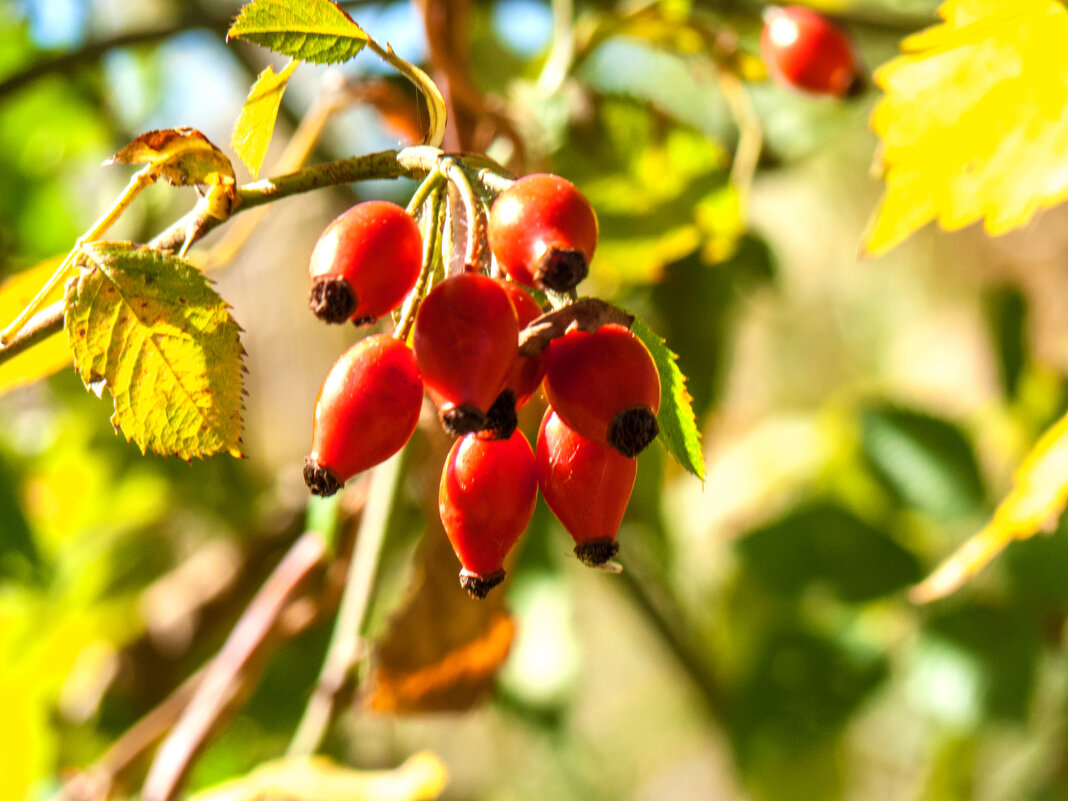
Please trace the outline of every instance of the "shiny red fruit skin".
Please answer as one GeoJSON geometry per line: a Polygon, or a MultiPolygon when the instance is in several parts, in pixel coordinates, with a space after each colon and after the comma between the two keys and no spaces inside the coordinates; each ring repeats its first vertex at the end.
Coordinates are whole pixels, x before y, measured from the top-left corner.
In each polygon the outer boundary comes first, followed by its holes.
{"type": "Polygon", "coordinates": [[[761,56],[769,72],[777,82],[788,87],[811,93],[843,97],[850,93],[858,74],[858,65],[851,42],[836,25],[815,11],[798,6],[767,9],[761,39],[761,56]]]}
{"type": "Polygon", "coordinates": [[[506,292],[494,279],[475,273],[464,273],[441,281],[424,299],[417,314],[413,332],[413,350],[429,395],[440,411],[445,412],[451,407],[471,404],[485,414],[503,388],[517,353],[519,328],[515,312],[506,292]]]}
{"type": "Polygon", "coordinates": [[[418,226],[402,207],[386,201],[373,200],[357,204],[333,220],[322,233],[312,251],[309,270],[312,280],[322,276],[341,276],[347,281],[356,297],[357,304],[350,320],[375,319],[398,307],[416,283],[422,265],[422,241],[418,226]]]}
{"type": "MultiPolygon", "coordinates": [[[[526,404],[540,385],[545,372],[545,351],[533,356],[517,355],[506,381],[506,388],[511,389],[516,396],[516,408],[520,408],[526,404]]],[[[496,279],[505,290],[514,308],[520,330],[526,327],[531,321],[540,316],[543,312],[535,299],[521,286],[515,282],[501,279],[496,279]]]]}
{"type": "Polygon", "coordinates": [[[405,445],[416,428],[422,403],[423,385],[412,351],[403,343],[383,333],[364,338],[348,349],[332,367],[321,387],[315,406],[311,458],[341,482],[389,458],[405,445]]]}
{"type": "Polygon", "coordinates": [[[550,248],[580,251],[588,264],[594,255],[598,237],[597,217],[587,199],[572,183],[561,177],[545,173],[536,173],[519,179],[497,197],[491,209],[488,222],[488,241],[494,257],[512,279],[528,286],[543,288],[535,278],[534,269],[537,260],[550,248]]]}
{"type": "Polygon", "coordinates": [[[646,407],[655,415],[659,411],[661,390],[659,376],[655,363],[643,343],[627,328],[613,323],[601,327],[594,332],[574,330],[552,341],[547,351],[544,389],[549,402],[563,421],[581,435],[602,445],[608,445],[608,427],[617,413],[629,407],[646,407]]]}
{"type": "Polygon", "coordinates": [[[615,539],[632,492],[636,476],[637,460],[622,455],[613,449],[584,438],[566,425],[550,406],[543,417],[536,446],[536,461],[538,485],[549,507],[577,544],[602,539],[615,539]]]}
{"type": "Polygon", "coordinates": [[[463,568],[471,574],[489,576],[502,569],[504,558],[528,525],[535,509],[537,490],[534,456],[529,444],[521,432],[515,431],[508,440],[486,440],[472,434],[456,440],[446,460],[439,489],[439,512],[445,531],[463,568]]]}

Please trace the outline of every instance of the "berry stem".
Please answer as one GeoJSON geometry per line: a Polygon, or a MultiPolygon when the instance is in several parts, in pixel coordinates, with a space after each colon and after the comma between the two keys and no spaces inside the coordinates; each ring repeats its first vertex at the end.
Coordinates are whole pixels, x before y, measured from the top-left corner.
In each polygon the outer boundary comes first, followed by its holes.
{"type": "Polygon", "coordinates": [[[427,290],[434,271],[435,259],[440,246],[441,221],[444,189],[439,184],[429,196],[427,208],[423,222],[423,263],[421,272],[414,287],[405,300],[393,336],[405,342],[409,338],[419,305],[427,290]]]}

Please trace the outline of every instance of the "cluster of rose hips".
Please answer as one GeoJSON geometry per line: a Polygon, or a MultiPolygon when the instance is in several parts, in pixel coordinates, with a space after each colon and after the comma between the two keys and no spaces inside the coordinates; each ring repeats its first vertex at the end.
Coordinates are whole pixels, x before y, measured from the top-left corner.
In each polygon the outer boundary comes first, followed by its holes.
{"type": "Polygon", "coordinates": [[[761,56],[772,78],[784,86],[807,93],[841,98],[855,95],[865,87],[859,64],[852,45],[845,33],[827,18],[808,8],[797,6],[781,7],[769,7],[765,12],[765,22],[761,38],[761,56]]]}
{"type": "Polygon", "coordinates": [[[616,535],[635,482],[636,455],[656,437],[661,385],[652,355],[627,326],[580,312],[599,300],[581,300],[546,313],[529,290],[569,293],[586,275],[597,241],[597,219],[587,200],[571,183],[555,175],[535,174],[511,183],[492,201],[485,236],[494,263],[489,275],[472,266],[441,279],[427,291],[425,255],[419,226],[403,208],[381,200],[358,204],[331,222],[317,242],[311,258],[311,308],[326,321],[367,323],[402,306],[417,304],[409,345],[407,330],[367,336],[344,353],[327,375],[316,401],[311,453],[305,459],[304,478],[312,493],[330,496],[350,478],[397,453],[414,433],[426,391],[445,430],[457,438],[445,462],[438,495],[441,521],[462,567],[459,583],[474,597],[482,597],[504,577],[503,560],[533,517],[538,489],[576,543],[575,552],[588,565],[604,565],[617,551],[616,535]],[[534,451],[516,425],[516,409],[526,404],[541,385],[549,402],[534,451]]]}

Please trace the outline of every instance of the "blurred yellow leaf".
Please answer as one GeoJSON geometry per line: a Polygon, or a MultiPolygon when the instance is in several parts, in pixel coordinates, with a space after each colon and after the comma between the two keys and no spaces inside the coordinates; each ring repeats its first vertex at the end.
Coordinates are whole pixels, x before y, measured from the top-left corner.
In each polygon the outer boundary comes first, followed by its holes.
{"type": "Polygon", "coordinates": [[[341,766],[324,757],[287,757],[262,765],[246,775],[195,795],[191,801],[263,801],[267,799],[288,799],[292,801],[431,801],[439,796],[447,779],[445,767],[436,756],[428,752],[414,754],[395,770],[361,771],[341,766]]]}
{"type": "Polygon", "coordinates": [[[998,507],[989,524],[964,543],[926,579],[911,590],[910,597],[917,602],[926,602],[949,595],[985,566],[1015,539],[1025,539],[1055,526],[1068,500],[1068,414],[1047,431],[1028,455],[1014,477],[1014,487],[998,507]]]}
{"type": "MultiPolygon", "coordinates": [[[[49,376],[72,363],[71,354],[63,336],[58,333],[0,365],[0,395],[19,387],[49,376]]],[[[54,257],[18,274],[0,285],[0,325],[15,318],[52,274],[62,261],[62,257],[54,257]]],[[[41,306],[47,306],[63,298],[63,286],[61,282],[52,291],[41,306]]]]}
{"type": "Polygon", "coordinates": [[[1002,234],[1025,223],[1039,208],[1054,205],[1068,197],[1068,122],[1063,112],[1068,104],[1068,12],[1059,0],[946,0],[938,10],[945,22],[909,37],[902,44],[903,54],[875,71],[875,82],[887,92],[876,107],[870,124],[883,141],[880,162],[886,185],[886,192],[865,233],[863,249],[873,256],[887,251],[934,218],[946,230],[955,230],[982,219],[989,234],[1002,234]]]}
{"type": "Polygon", "coordinates": [[[231,137],[231,144],[235,152],[249,169],[253,177],[257,177],[267,152],[273,133],[282,96],[289,79],[299,62],[293,59],[281,72],[276,74],[270,66],[263,70],[254,83],[234,125],[231,137]]]}

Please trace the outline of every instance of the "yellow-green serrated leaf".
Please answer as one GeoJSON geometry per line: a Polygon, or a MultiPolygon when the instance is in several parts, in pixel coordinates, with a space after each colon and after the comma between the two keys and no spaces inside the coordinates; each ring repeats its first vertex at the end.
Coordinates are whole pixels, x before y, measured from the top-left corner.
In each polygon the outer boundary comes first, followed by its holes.
{"type": "Polygon", "coordinates": [[[938,9],[944,23],[907,38],[902,44],[903,54],[875,71],[875,81],[887,92],[876,107],[870,124],[882,139],[881,166],[886,182],[886,192],[864,235],[864,248],[870,255],[885,252],[934,218],[947,230],[955,230],[982,219],[988,232],[997,236],[1023,224],[1039,209],[1068,199],[1068,125],[1063,112],[1068,104],[1068,47],[1068,11],[1060,0],[948,0],[938,9]]]}
{"type": "Polygon", "coordinates": [[[262,71],[253,85],[233,127],[230,141],[234,151],[249,169],[253,177],[257,177],[271,141],[282,96],[289,79],[299,62],[292,60],[280,73],[275,74],[271,65],[262,71]]]}
{"type": "Polygon", "coordinates": [[[1014,487],[999,505],[989,523],[981,530],[966,541],[927,578],[910,592],[913,601],[926,602],[943,597],[955,591],[999,554],[1014,540],[1025,539],[1055,526],[1068,501],[1068,414],[1045,432],[1014,475],[1014,487]]]}
{"type": "Polygon", "coordinates": [[[246,40],[299,60],[320,64],[330,64],[352,59],[368,41],[367,35],[344,10],[329,0],[302,0],[296,3],[289,0],[253,0],[243,7],[228,32],[227,39],[236,38],[246,40]]]}
{"type": "Polygon", "coordinates": [[[706,474],[700,436],[692,406],[692,399],[686,387],[686,378],[677,366],[677,355],[668,348],[664,340],[636,317],[630,329],[643,343],[650,352],[657,367],[661,383],[661,405],[657,418],[660,429],[659,438],[668,451],[686,470],[703,480],[706,474]]]}
{"type": "Polygon", "coordinates": [[[196,185],[223,186],[232,189],[236,181],[232,165],[228,157],[199,131],[189,127],[174,128],[145,132],[120,150],[104,163],[151,164],[155,178],[162,177],[173,185],[196,185]]]}
{"type": "Polygon", "coordinates": [[[242,423],[242,350],[238,327],[224,302],[198,270],[174,256],[124,243],[100,242],[84,245],[81,273],[67,284],[65,328],[77,371],[87,387],[99,392],[106,386],[114,400],[113,424],[142,449],[187,460],[225,450],[238,458],[242,423]]]}
{"type": "Polygon", "coordinates": [[[263,801],[267,799],[288,799],[295,801],[430,801],[439,797],[448,776],[442,762],[429,751],[413,755],[395,770],[357,770],[341,766],[324,757],[288,757],[264,764],[245,776],[233,779],[195,795],[190,801],[263,801]]]}

